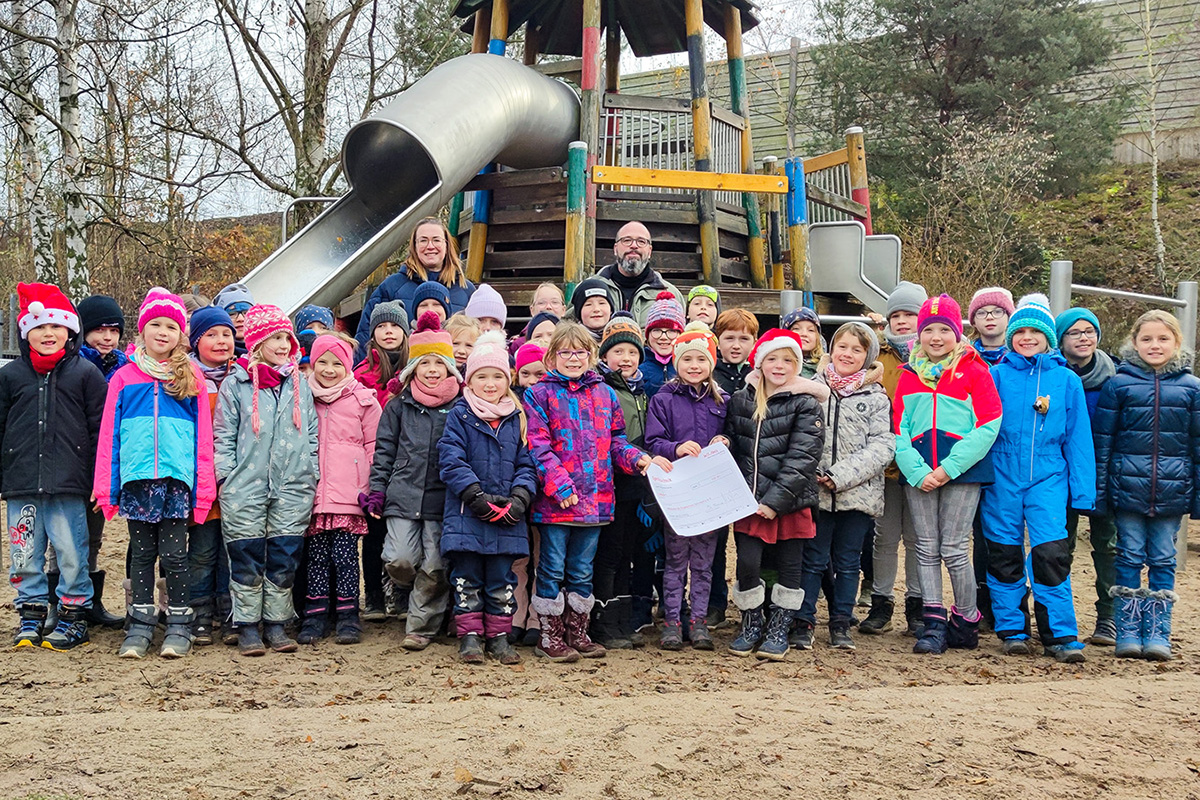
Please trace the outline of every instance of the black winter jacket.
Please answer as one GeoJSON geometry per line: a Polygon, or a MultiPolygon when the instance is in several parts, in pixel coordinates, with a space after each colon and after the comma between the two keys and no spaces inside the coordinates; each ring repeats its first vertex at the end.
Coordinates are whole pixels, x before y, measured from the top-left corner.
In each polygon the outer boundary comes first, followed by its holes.
{"type": "Polygon", "coordinates": [[[5,365],[0,371],[0,491],[6,498],[35,495],[91,495],[97,443],[107,390],[105,378],[92,363],[78,355],[78,341],[73,337],[67,341],[67,353],[48,375],[40,375],[32,368],[27,341],[20,342],[21,357],[5,365]]]}
{"type": "Polygon", "coordinates": [[[1179,354],[1156,372],[1130,349],[1125,350],[1116,374],[1103,385],[1093,420],[1097,473],[1097,513],[1108,511],[1130,511],[1149,516],[1200,515],[1200,379],[1190,373],[1186,356],[1179,354]]]}
{"type": "Polygon", "coordinates": [[[384,516],[415,520],[443,518],[446,487],[439,475],[439,454],[437,445],[443,433],[447,417],[457,401],[457,396],[441,407],[429,408],[414,400],[410,388],[405,388],[402,393],[391,400],[384,409],[377,431],[375,453],[370,475],[370,492],[386,492],[384,516]]]}
{"type": "Polygon", "coordinates": [[[752,370],[747,361],[737,365],[728,363],[719,357],[713,372],[713,376],[722,390],[728,395],[732,396],[736,392],[744,388],[746,378],[752,370]]]}
{"type": "Polygon", "coordinates": [[[822,406],[829,395],[829,387],[817,381],[798,377],[787,387],[778,391],[767,400],[767,415],[761,422],[754,419],[755,397],[760,372],[749,376],[746,388],[735,393],[729,401],[724,434],[730,439],[730,449],[756,499],[782,516],[805,508],[816,507],[819,499],[817,471],[823,453],[825,429],[822,406]]]}

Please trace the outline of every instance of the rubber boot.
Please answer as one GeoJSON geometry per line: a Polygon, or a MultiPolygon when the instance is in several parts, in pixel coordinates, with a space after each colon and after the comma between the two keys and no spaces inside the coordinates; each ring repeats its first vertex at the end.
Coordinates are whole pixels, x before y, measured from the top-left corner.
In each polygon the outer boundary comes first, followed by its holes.
{"type": "Polygon", "coordinates": [[[282,653],[294,653],[298,648],[297,642],[289,637],[286,632],[286,624],[281,622],[269,622],[264,620],[263,627],[263,638],[268,646],[275,652],[282,653]]]}
{"type": "Polygon", "coordinates": [[[764,639],[756,652],[756,657],[773,660],[784,660],[790,647],[788,637],[792,622],[802,605],[805,593],[802,588],[792,588],[776,583],[772,588],[771,598],[772,602],[770,615],[768,619],[764,639]]]}
{"type": "Polygon", "coordinates": [[[949,648],[974,650],[978,648],[979,638],[979,632],[982,615],[974,621],[967,620],[956,608],[952,606],[947,626],[946,643],[949,648]]]}
{"type": "Polygon", "coordinates": [[[922,598],[906,596],[905,601],[906,630],[905,635],[918,638],[922,635],[924,624],[924,607],[922,598]]]}
{"type": "Polygon", "coordinates": [[[167,624],[160,656],[167,659],[181,658],[189,654],[193,643],[192,625],[195,619],[195,614],[192,608],[186,606],[182,607],[169,606],[167,614],[167,624]]]}
{"type": "Polygon", "coordinates": [[[945,608],[938,606],[926,606],[923,615],[924,629],[913,648],[913,653],[924,654],[943,654],[947,649],[947,616],[945,608]]]}
{"type": "Polygon", "coordinates": [[[632,642],[622,635],[620,620],[620,602],[616,597],[607,601],[595,601],[591,617],[590,631],[595,640],[607,649],[632,649],[632,642]]]}
{"type": "Polygon", "coordinates": [[[765,616],[762,608],[765,601],[765,583],[760,581],[758,586],[743,591],[736,579],[730,588],[730,596],[735,605],[741,612],[741,625],[738,635],[729,646],[730,653],[737,656],[748,656],[754,652],[762,642],[765,630],[765,616]]]}
{"type": "Polygon", "coordinates": [[[38,604],[22,604],[19,609],[20,619],[19,626],[14,639],[14,647],[39,647],[42,642],[42,630],[47,614],[47,606],[38,604]]]}
{"type": "Polygon", "coordinates": [[[126,628],[126,634],[123,642],[118,651],[118,657],[140,659],[145,657],[151,645],[157,621],[157,608],[152,604],[134,604],[131,608],[126,628]]]}
{"type": "Polygon", "coordinates": [[[57,588],[60,577],[60,573],[56,571],[46,573],[48,588],[47,598],[48,596],[47,615],[42,630],[43,637],[51,633],[57,627],[58,617],[58,601],[57,588]]]}
{"type": "Polygon", "coordinates": [[[1155,661],[1168,661],[1173,659],[1170,640],[1173,605],[1177,602],[1177,594],[1169,589],[1151,592],[1142,600],[1143,618],[1143,649],[1144,659],[1155,661]]]}
{"type": "Polygon", "coordinates": [[[521,657],[509,641],[507,635],[501,635],[488,638],[486,646],[486,654],[499,661],[503,665],[513,665],[521,663],[521,657]]]}
{"type": "Polygon", "coordinates": [[[217,611],[217,617],[220,621],[220,641],[227,646],[234,646],[239,645],[240,639],[239,631],[234,625],[232,619],[232,599],[228,593],[217,595],[215,603],[217,611]]]}
{"type": "Polygon", "coordinates": [[[872,594],[870,611],[865,620],[857,627],[860,633],[868,635],[880,635],[893,629],[892,620],[895,605],[894,600],[885,596],[872,594]]]}
{"type": "Polygon", "coordinates": [[[60,605],[58,611],[58,621],[55,629],[44,637],[41,644],[43,648],[64,652],[79,646],[88,644],[90,640],[87,623],[87,609],[80,607],[69,607],[60,605]]]}
{"type": "Polygon", "coordinates": [[[606,654],[605,647],[590,638],[588,629],[592,607],[596,604],[594,596],[584,597],[575,593],[568,593],[563,618],[565,626],[567,644],[585,658],[603,658],[606,654]]]}
{"type": "Polygon", "coordinates": [[[1142,602],[1146,594],[1143,590],[1120,586],[1113,586],[1110,590],[1110,595],[1114,601],[1114,615],[1116,627],[1116,641],[1114,655],[1119,658],[1142,658],[1144,654],[1143,645],[1143,613],[1142,602]]]}
{"type": "Polygon", "coordinates": [[[538,615],[540,627],[540,639],[535,648],[535,654],[557,663],[568,663],[578,661],[580,654],[566,643],[565,637],[566,633],[563,617],[565,599],[561,592],[554,598],[545,598],[535,595],[531,599],[531,610],[538,615]]]}
{"type": "Polygon", "coordinates": [[[238,637],[237,642],[238,650],[240,655],[251,657],[258,657],[266,655],[266,646],[260,633],[258,623],[238,626],[235,628],[238,637]]]}
{"type": "Polygon", "coordinates": [[[116,629],[122,627],[125,618],[108,612],[103,603],[103,592],[106,573],[102,570],[90,573],[93,590],[92,606],[88,609],[87,620],[90,626],[99,626],[111,629],[116,629]]]}
{"type": "Polygon", "coordinates": [[[618,625],[622,638],[628,639],[633,648],[639,648],[645,646],[645,638],[642,633],[638,632],[633,623],[633,611],[634,597],[625,594],[614,599],[618,602],[618,625]]]}

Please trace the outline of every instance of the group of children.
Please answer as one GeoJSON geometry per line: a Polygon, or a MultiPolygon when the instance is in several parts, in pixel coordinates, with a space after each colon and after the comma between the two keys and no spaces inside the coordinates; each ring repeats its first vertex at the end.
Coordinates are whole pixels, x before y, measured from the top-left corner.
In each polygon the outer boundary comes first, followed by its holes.
{"type": "Polygon", "coordinates": [[[124,316],[111,298],[91,297],[76,307],[53,285],[20,284],[21,357],[0,370],[0,490],[8,504],[11,568],[20,619],[15,645],[67,650],[89,641],[88,623],[126,627],[120,657],[144,658],[163,625],[161,656],[177,658],[218,639],[250,656],[293,651],[332,635],[340,645],[361,641],[362,622],[404,617],[403,648],[418,651],[452,630],[464,662],[518,663],[521,643],[553,662],[569,662],[643,644],[658,605],[663,650],[710,649],[731,599],[742,617],[729,653],[775,660],[813,646],[819,596],[827,596],[830,647],[853,650],[852,630],[875,635],[891,630],[899,543],[905,542],[907,626],[918,654],[977,647],[981,625],[996,632],[1005,653],[1029,653],[1034,620],[1045,653],[1067,663],[1083,660],[1069,577],[1078,515],[1089,516],[1097,577],[1095,644],[1115,644],[1117,656],[1169,659],[1175,536],[1184,515],[1200,512],[1200,387],[1174,317],[1154,310],[1137,319],[1117,364],[1098,347],[1100,322],[1084,308],[1053,316],[1044,297],[981,289],[967,309],[977,340],[965,340],[960,306],[901,282],[875,326],[849,321],[825,341],[816,312],[798,308],[760,336],[757,318],[739,307],[723,310],[717,290],[697,285],[682,304],[669,290],[657,295],[640,326],[605,280],[589,279],[576,286],[569,305],[556,285],[539,286],[521,335],[506,341],[507,307],[491,286],[475,287],[455,313],[445,284],[431,279],[407,288],[407,299],[374,303],[360,343],[336,331],[330,310],[308,305],[291,320],[235,283],[198,310],[163,288],[152,288],[138,309],[136,341],[123,351],[124,316]],[[733,524],[736,580],[726,584],[727,529],[680,537],[663,518],[642,475],[714,444],[729,448],[758,504],[756,513],[733,524]],[[119,514],[129,521],[125,617],[104,610],[96,559],[104,520],[119,514]],[[861,623],[854,616],[862,574],[872,610],[861,623]],[[943,603],[943,566],[954,600],[943,603]]]}

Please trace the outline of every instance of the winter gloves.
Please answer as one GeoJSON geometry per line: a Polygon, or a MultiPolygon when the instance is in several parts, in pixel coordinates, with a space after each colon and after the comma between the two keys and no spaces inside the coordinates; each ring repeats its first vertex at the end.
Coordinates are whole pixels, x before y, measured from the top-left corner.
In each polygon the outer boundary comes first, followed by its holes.
{"type": "Polygon", "coordinates": [[[483,493],[480,483],[469,485],[462,495],[462,499],[475,516],[487,522],[514,525],[522,519],[532,499],[527,490],[520,487],[514,488],[512,497],[483,493]]]}
{"type": "Polygon", "coordinates": [[[358,497],[359,505],[367,515],[378,518],[382,516],[386,497],[384,492],[380,491],[376,491],[368,493],[360,493],[358,497]]]}

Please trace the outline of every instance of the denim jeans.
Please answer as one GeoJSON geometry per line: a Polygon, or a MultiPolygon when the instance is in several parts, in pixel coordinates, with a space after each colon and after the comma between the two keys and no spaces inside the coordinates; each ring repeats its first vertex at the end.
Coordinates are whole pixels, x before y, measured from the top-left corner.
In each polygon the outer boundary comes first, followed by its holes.
{"type": "Polygon", "coordinates": [[[805,548],[802,585],[805,595],[798,617],[811,623],[816,623],[816,604],[823,574],[831,563],[835,574],[833,598],[829,600],[830,612],[830,624],[839,623],[849,624],[857,598],[863,545],[873,526],[873,519],[863,512],[851,510],[836,512],[819,512],[816,524],[816,535],[805,548]]]}
{"type": "Polygon", "coordinates": [[[10,547],[10,581],[17,593],[16,604],[44,605],[55,600],[48,598],[48,583],[44,569],[48,542],[56,548],[60,576],[58,586],[58,600],[63,606],[91,607],[93,592],[88,566],[89,553],[86,497],[71,495],[6,497],[10,547]]]}
{"type": "Polygon", "coordinates": [[[1147,582],[1150,591],[1173,590],[1175,585],[1176,557],[1176,538],[1182,522],[1182,516],[1149,517],[1138,513],[1119,511],[1115,515],[1117,534],[1117,551],[1115,563],[1116,584],[1123,587],[1140,588],[1142,566],[1147,567],[1147,582]]]}
{"type": "Polygon", "coordinates": [[[536,597],[554,600],[561,593],[574,593],[585,598],[593,595],[593,566],[600,534],[600,526],[571,526],[542,524],[541,529],[541,548],[537,570],[536,597]]]}
{"type": "Polygon", "coordinates": [[[189,528],[187,551],[189,576],[189,603],[199,614],[201,610],[211,611],[215,603],[215,598],[218,592],[218,556],[223,547],[220,519],[214,519],[189,528]]]}

